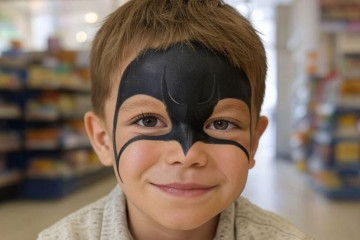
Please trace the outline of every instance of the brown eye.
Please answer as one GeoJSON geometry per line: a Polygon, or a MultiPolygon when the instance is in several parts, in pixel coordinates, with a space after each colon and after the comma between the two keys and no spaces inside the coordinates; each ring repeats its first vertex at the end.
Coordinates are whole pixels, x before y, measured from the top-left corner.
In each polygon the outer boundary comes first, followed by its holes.
{"type": "Polygon", "coordinates": [[[228,128],[229,124],[229,122],[227,121],[221,120],[217,120],[213,122],[213,125],[215,129],[220,130],[224,130],[228,128]]]}
{"type": "Polygon", "coordinates": [[[228,130],[236,128],[238,128],[238,126],[231,122],[227,120],[221,119],[217,119],[208,124],[206,128],[214,130],[219,130],[221,131],[228,130]]]}
{"type": "Polygon", "coordinates": [[[166,127],[166,124],[157,117],[152,115],[141,115],[132,123],[138,125],[142,127],[149,128],[162,127],[166,127]]]}
{"type": "Polygon", "coordinates": [[[142,118],[141,118],[138,123],[142,126],[147,127],[155,127],[157,125],[158,121],[158,119],[156,117],[152,116],[147,116],[142,118]]]}

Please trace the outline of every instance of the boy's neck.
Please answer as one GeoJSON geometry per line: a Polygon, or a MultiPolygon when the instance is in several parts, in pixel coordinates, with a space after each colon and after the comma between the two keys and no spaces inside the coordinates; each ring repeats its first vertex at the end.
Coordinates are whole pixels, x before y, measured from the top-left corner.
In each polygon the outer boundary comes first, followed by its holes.
{"type": "Polygon", "coordinates": [[[215,236],[218,223],[219,216],[216,216],[204,224],[197,228],[189,230],[183,230],[169,229],[162,226],[156,222],[152,219],[144,215],[144,213],[139,213],[135,206],[127,204],[127,215],[129,228],[132,236],[134,240],[160,240],[164,239],[169,240],[196,240],[200,239],[205,240],[212,240],[215,236]]]}

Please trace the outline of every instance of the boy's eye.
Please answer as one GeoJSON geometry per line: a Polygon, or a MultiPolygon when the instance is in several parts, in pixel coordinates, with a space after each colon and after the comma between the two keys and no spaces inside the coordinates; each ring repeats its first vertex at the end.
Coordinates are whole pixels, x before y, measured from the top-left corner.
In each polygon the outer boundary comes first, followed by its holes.
{"type": "Polygon", "coordinates": [[[162,127],[166,125],[156,117],[154,116],[144,116],[140,118],[136,121],[136,125],[137,124],[144,127],[162,127]]]}
{"type": "Polygon", "coordinates": [[[215,130],[227,130],[232,129],[237,127],[236,125],[226,120],[219,119],[217,120],[216,120],[207,125],[206,129],[207,128],[215,130]]]}

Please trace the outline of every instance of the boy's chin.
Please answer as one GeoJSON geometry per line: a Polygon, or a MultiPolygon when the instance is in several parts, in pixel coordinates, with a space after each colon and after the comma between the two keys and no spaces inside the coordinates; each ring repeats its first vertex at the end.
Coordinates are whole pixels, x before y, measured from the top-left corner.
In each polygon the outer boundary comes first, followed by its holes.
{"type": "Polygon", "coordinates": [[[205,228],[212,229],[216,229],[217,224],[219,215],[212,216],[208,216],[194,215],[194,213],[192,214],[187,216],[183,214],[180,214],[183,216],[175,216],[173,215],[168,218],[162,218],[158,223],[165,228],[176,232],[177,231],[186,232],[190,231],[195,231],[198,229],[205,228]]]}

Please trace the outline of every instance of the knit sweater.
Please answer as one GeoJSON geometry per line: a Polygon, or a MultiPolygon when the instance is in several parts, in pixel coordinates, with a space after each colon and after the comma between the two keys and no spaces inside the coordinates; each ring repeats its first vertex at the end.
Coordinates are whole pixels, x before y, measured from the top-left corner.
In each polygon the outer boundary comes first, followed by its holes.
{"type": "MultiPolygon", "coordinates": [[[[126,208],[126,198],[118,185],[109,195],[71,214],[40,233],[37,240],[51,240],[53,239],[66,240],[132,240],[127,221],[126,208]]],[[[251,203],[243,197],[239,197],[236,201],[221,213],[214,240],[233,240],[237,239],[252,240],[286,240],[306,240],[311,239],[282,218],[273,213],[264,210],[251,203]]]]}

